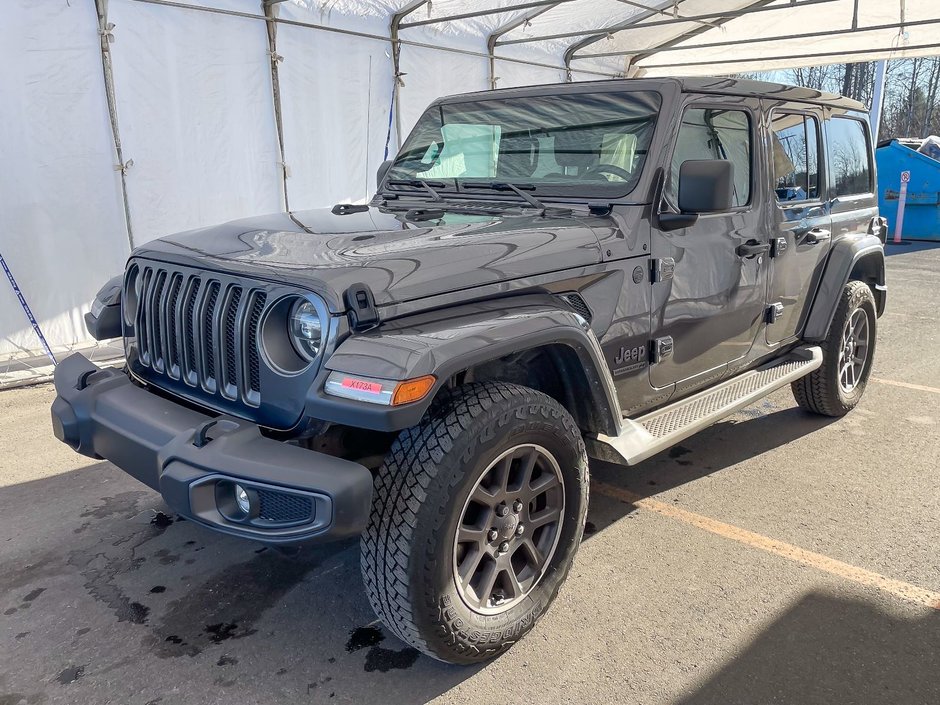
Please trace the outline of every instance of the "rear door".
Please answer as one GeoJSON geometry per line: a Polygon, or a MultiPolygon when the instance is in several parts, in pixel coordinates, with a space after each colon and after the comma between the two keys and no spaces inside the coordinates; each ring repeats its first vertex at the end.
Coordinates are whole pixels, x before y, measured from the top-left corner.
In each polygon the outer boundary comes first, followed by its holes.
{"type": "Polygon", "coordinates": [[[771,215],[772,242],[768,321],[766,340],[770,345],[787,341],[795,337],[800,329],[822,273],[831,240],[831,220],[826,190],[825,163],[822,154],[822,109],[813,106],[781,102],[770,109],[768,119],[769,128],[768,157],[773,188],[771,215]]]}
{"type": "Polygon", "coordinates": [[[663,208],[676,210],[679,167],[685,160],[726,159],[733,163],[735,188],[732,207],[724,212],[704,214],[690,227],[672,231],[651,230],[651,252],[654,270],[659,272],[652,286],[651,324],[656,361],[650,368],[650,383],[658,389],[675,383],[679,394],[722,376],[729,363],[748,354],[763,322],[766,291],[766,253],[746,254],[739,248],[769,245],[764,206],[767,196],[766,179],[757,177],[765,167],[758,139],[760,105],[757,99],[740,97],[690,99],[685,106],[672,151],[663,165],[668,173],[663,208]],[[671,355],[661,354],[671,344],[671,355]]]}

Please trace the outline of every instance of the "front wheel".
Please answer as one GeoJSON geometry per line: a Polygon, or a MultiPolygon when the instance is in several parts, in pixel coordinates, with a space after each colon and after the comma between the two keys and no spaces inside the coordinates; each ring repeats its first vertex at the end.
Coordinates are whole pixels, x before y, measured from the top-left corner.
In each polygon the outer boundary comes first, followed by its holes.
{"type": "Polygon", "coordinates": [[[362,573],[372,607],[388,628],[406,642],[434,658],[453,663],[475,663],[498,655],[529,631],[555,597],[568,572],[581,539],[588,500],[588,461],[579,429],[567,411],[551,398],[529,388],[503,383],[474,383],[443,392],[419,425],[401,433],[376,477],[373,509],[361,542],[362,573]]]}
{"type": "Polygon", "coordinates": [[[799,406],[808,411],[818,414],[836,417],[843,416],[856,406],[863,395],[870,373],[875,350],[877,321],[874,297],[868,285],[860,281],[849,281],[844,288],[827,337],[823,344],[823,363],[817,370],[791,384],[793,393],[799,406]]]}

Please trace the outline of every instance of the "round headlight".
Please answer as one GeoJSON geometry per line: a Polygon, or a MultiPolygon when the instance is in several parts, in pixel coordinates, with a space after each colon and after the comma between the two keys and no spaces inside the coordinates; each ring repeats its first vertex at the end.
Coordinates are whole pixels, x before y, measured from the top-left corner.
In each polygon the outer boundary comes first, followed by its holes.
{"type": "Polygon", "coordinates": [[[322,345],[322,323],[316,307],[310,302],[306,300],[300,300],[292,307],[288,321],[289,334],[293,345],[298,354],[309,362],[313,360],[319,355],[322,345]]]}

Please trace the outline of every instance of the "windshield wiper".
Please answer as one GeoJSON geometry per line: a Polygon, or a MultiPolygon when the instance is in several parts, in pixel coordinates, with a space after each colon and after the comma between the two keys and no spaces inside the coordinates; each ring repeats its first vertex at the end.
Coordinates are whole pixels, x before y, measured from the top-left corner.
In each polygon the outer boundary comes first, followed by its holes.
{"type": "Polygon", "coordinates": [[[433,188],[431,184],[439,188],[445,187],[445,184],[440,182],[430,182],[417,178],[415,179],[390,179],[385,183],[390,186],[405,186],[418,187],[422,188],[431,196],[434,201],[441,201],[443,197],[433,188]]]}
{"type": "Polygon", "coordinates": [[[465,188],[485,188],[500,191],[504,191],[511,190],[524,200],[528,204],[534,208],[538,209],[543,215],[546,211],[548,207],[538,199],[521,189],[525,188],[532,190],[536,187],[529,185],[524,185],[520,187],[508,182],[474,182],[461,184],[465,188]]]}

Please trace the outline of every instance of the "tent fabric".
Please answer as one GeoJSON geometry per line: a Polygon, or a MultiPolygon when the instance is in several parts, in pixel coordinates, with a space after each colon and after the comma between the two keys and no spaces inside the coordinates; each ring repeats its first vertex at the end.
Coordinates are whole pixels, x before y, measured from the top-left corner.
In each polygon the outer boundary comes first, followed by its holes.
{"type": "MultiPolygon", "coordinates": [[[[372,194],[376,167],[410,129],[427,104],[439,95],[540,83],[587,80],[627,75],[720,74],[813,64],[940,53],[940,4],[932,0],[387,0],[6,0],[0,10],[0,160],[0,248],[56,354],[90,344],[82,319],[100,285],[120,271],[131,248],[161,235],[258,213],[365,201],[372,194]],[[124,164],[118,164],[115,136],[120,138],[124,164]],[[391,42],[393,20],[397,25],[398,45],[391,42]]],[[[41,355],[40,344],[10,287],[0,280],[0,364],[41,355]]]]}

